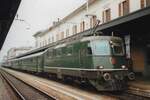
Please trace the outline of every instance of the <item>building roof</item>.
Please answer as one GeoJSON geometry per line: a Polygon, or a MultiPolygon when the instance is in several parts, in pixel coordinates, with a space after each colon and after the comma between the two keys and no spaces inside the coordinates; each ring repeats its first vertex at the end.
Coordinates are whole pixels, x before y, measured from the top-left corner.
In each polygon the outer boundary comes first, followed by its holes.
{"type": "Polygon", "coordinates": [[[44,29],[46,30],[42,30],[37,32],[33,35],[34,37],[41,36],[50,31],[48,30],[50,29],[44,29]]]}
{"type": "MultiPolygon", "coordinates": [[[[56,24],[51,26],[50,28],[43,31],[40,31],[36,33],[33,35],[34,37],[43,35],[51,30],[55,28],[66,21],[67,20],[80,12],[85,9],[86,9],[86,3],[84,3],[84,4],[80,6],[80,7],[76,9],[71,13],[63,18],[63,19],[58,22],[56,22],[56,24]]],[[[89,6],[95,2],[96,1],[98,0],[89,0],[88,3],[89,1],[89,6]]]]}

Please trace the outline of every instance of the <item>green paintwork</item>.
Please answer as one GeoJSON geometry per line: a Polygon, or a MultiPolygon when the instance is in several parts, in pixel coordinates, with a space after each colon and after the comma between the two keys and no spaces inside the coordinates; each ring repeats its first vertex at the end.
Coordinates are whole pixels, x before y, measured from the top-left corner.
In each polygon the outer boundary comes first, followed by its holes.
{"type": "MultiPolygon", "coordinates": [[[[71,43],[63,47],[57,48],[55,50],[55,47],[50,48],[44,55],[45,60],[44,65],[44,66],[51,67],[57,67],[74,68],[91,69],[95,69],[99,66],[104,66],[105,69],[121,68],[122,65],[126,65],[124,53],[124,55],[113,55],[112,50],[112,49],[109,44],[107,44],[107,47],[109,51],[109,55],[96,55],[88,54],[88,52],[87,50],[89,43],[93,49],[94,47],[94,44],[89,41],[81,42],[78,41],[74,43],[71,43]],[[111,58],[113,57],[116,61],[116,64],[113,65],[111,62],[111,58]]],[[[108,42],[106,43],[109,43],[110,40],[104,40],[108,42]]],[[[113,39],[113,41],[117,41],[117,39],[113,39]]],[[[92,50],[92,52],[96,52],[93,50],[92,50]]],[[[100,39],[99,42],[101,42],[100,39]]],[[[103,49],[104,48],[99,48],[102,49],[103,49]]],[[[122,42],[121,40],[120,42],[122,42]]],[[[103,50],[105,51],[105,49],[103,50]]]]}
{"type": "MultiPolygon", "coordinates": [[[[56,74],[58,78],[62,78],[63,75],[68,75],[68,76],[84,78],[88,79],[98,90],[106,89],[107,88],[109,90],[108,86],[104,87],[108,84],[110,85],[112,84],[104,80],[103,75],[103,74],[107,72],[108,71],[102,71],[102,74],[98,67],[102,66],[105,67],[102,69],[110,69],[108,73],[112,74],[113,76],[113,72],[118,72],[117,75],[119,75],[123,77],[127,76],[127,71],[123,70],[120,74],[120,71],[115,71],[112,69],[122,69],[121,67],[122,65],[126,65],[125,54],[122,50],[122,54],[119,54],[121,49],[124,49],[122,43],[123,45],[123,41],[119,38],[112,37],[108,36],[107,37],[103,36],[99,37],[89,37],[84,40],[84,38],[82,41],[78,40],[79,41],[74,41],[71,43],[60,44],[56,46],[53,46],[48,49],[42,54],[38,56],[26,58],[26,59],[19,60],[19,64],[17,60],[13,62],[13,66],[17,69],[26,70],[28,71],[41,72],[55,73],[56,74]],[[114,58],[116,63],[112,65],[111,58],[114,58]],[[118,47],[117,49],[118,43],[120,47],[118,47]],[[114,43],[116,45],[111,45],[114,43]]],[[[110,90],[114,90],[112,89],[110,89],[110,90]]]]}

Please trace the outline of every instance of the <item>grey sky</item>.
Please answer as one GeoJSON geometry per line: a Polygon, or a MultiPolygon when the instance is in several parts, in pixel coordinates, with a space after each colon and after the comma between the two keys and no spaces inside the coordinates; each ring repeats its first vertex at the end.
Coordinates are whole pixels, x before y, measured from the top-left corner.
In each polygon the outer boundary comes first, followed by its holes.
{"type": "Polygon", "coordinates": [[[5,54],[6,56],[7,51],[11,48],[13,47],[30,46],[34,46],[34,38],[31,36],[36,32],[47,28],[51,26],[53,21],[56,21],[58,17],[59,18],[61,19],[70,13],[84,3],[85,3],[86,0],[22,0],[19,9],[17,13],[18,15],[18,19],[22,19],[26,21],[24,21],[14,20],[14,21],[10,29],[4,44],[2,49],[0,52],[0,61],[5,54]]]}

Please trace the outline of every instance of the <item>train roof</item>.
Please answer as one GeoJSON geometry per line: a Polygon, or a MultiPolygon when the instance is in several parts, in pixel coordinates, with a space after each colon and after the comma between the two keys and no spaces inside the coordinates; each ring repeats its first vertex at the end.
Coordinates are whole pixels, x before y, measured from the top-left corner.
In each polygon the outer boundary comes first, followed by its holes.
{"type": "Polygon", "coordinates": [[[116,40],[123,40],[119,37],[113,36],[88,36],[90,37],[85,37],[80,40],[80,41],[84,42],[82,41],[88,41],[101,40],[109,40],[107,41],[116,40]]]}
{"type": "Polygon", "coordinates": [[[40,52],[26,56],[21,57],[19,58],[13,59],[10,61],[15,61],[24,59],[36,57],[40,56],[46,51],[41,51],[43,52],[40,52]]]}

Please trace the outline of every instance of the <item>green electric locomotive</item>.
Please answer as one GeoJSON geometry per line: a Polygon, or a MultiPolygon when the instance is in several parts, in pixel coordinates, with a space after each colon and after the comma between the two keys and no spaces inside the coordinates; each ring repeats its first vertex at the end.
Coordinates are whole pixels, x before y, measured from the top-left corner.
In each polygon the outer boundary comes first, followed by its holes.
{"type": "Polygon", "coordinates": [[[68,77],[73,79],[77,79],[81,81],[89,81],[93,86],[97,88],[97,90],[103,90],[108,91],[121,90],[126,87],[125,84],[125,78],[129,75],[130,79],[134,79],[133,73],[128,74],[128,70],[126,66],[125,51],[123,41],[122,39],[118,37],[108,36],[88,36],[90,37],[85,37],[79,40],[77,40],[70,42],[57,45],[49,48],[44,54],[44,72],[56,74],[58,78],[63,79],[61,78],[66,78],[68,77]]]}
{"type": "Polygon", "coordinates": [[[123,90],[127,87],[126,84],[126,79],[134,79],[134,74],[128,71],[127,64],[125,56],[125,52],[124,43],[122,39],[118,37],[110,36],[87,36],[82,38],[68,42],[64,42],[56,45],[51,45],[48,49],[43,52],[33,54],[22,57],[16,59],[11,61],[12,67],[16,69],[29,71],[41,73],[45,73],[56,77],[60,79],[68,79],[77,80],[81,82],[86,82],[84,81],[91,83],[97,90],[102,91],[118,91],[123,90]]]}

